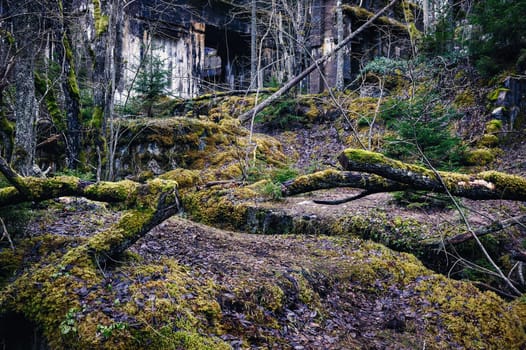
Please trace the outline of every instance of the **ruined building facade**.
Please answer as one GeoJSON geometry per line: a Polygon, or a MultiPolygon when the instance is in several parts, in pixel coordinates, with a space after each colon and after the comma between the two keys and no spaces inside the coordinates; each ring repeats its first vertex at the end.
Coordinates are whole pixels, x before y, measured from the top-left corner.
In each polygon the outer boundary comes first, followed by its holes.
{"type": "MultiPolygon", "coordinates": [[[[257,57],[251,56],[251,35],[250,0],[239,0],[238,5],[227,4],[223,1],[183,1],[141,0],[132,2],[125,8],[122,35],[122,78],[117,89],[117,100],[125,96],[146,54],[154,55],[161,59],[169,77],[168,91],[170,95],[187,98],[212,90],[231,89],[244,89],[257,87],[251,75],[251,62],[258,60],[260,71],[260,83],[280,83],[289,78],[317,58],[329,52],[337,43],[337,28],[343,26],[343,36],[347,35],[363,23],[388,1],[342,1],[343,21],[337,22],[337,0],[304,0],[304,17],[292,18],[282,9],[269,8],[269,2],[257,1],[257,57]],[[303,43],[294,51],[280,49],[294,44],[292,40],[287,41],[287,35],[294,36],[287,28],[293,28],[298,20],[306,22],[301,30],[303,43]],[[277,28],[265,28],[266,24],[277,28]]],[[[409,51],[409,24],[418,21],[418,8],[400,5],[389,11],[386,16],[361,34],[344,50],[343,75],[346,83],[350,83],[363,63],[378,55],[396,57],[409,51]]],[[[338,66],[334,57],[321,69],[311,74],[302,85],[303,92],[317,93],[336,84],[338,66]]],[[[289,1],[293,7],[299,3],[289,1]]]]}

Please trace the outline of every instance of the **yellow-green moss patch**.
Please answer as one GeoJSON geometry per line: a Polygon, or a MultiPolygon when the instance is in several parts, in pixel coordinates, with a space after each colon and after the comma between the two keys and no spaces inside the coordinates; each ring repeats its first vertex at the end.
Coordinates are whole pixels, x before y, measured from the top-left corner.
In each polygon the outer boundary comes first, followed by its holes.
{"type": "Polygon", "coordinates": [[[479,148],[481,149],[477,149],[469,151],[466,155],[466,160],[467,164],[472,165],[486,165],[494,161],[495,157],[494,152],[492,152],[492,150],[485,148],[479,148]]]}

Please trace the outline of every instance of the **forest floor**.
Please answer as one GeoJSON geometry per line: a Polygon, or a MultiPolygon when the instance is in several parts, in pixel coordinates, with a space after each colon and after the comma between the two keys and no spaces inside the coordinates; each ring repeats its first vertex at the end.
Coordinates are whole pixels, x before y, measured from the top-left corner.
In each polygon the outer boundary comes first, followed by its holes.
{"type": "MultiPolygon", "coordinates": [[[[224,333],[219,336],[235,349],[247,348],[247,341],[253,349],[386,349],[465,348],[441,320],[459,318],[462,326],[472,316],[470,308],[452,311],[446,306],[435,306],[417,289],[428,280],[444,285],[441,279],[427,270],[416,278],[403,276],[408,261],[418,269],[423,268],[405,255],[387,251],[372,243],[352,236],[298,235],[257,235],[218,229],[187,220],[184,213],[168,220],[155,228],[131,247],[130,251],[141,258],[139,264],[159,265],[168,259],[184,267],[191,278],[206,283],[211,280],[219,291],[216,298],[221,308],[221,316],[224,333]],[[383,261],[386,265],[368,267],[370,261],[383,261]],[[401,271],[402,276],[396,276],[391,270],[401,271]],[[360,277],[360,270],[371,277],[360,277]],[[276,305],[275,295],[282,300],[276,305]]],[[[394,200],[391,194],[379,193],[339,205],[322,205],[313,203],[314,199],[332,200],[346,198],[356,194],[357,190],[346,188],[320,191],[258,204],[298,217],[334,220],[348,215],[370,218],[379,213],[389,220],[398,218],[414,220],[414,226],[427,227],[429,232],[439,234],[443,225],[463,225],[459,213],[449,205],[422,205],[418,203],[401,203],[394,200]]],[[[28,226],[26,235],[33,236],[48,234],[86,238],[115,223],[121,213],[110,206],[81,199],[60,198],[46,208],[39,210],[28,226]]],[[[309,172],[337,166],[336,157],[342,150],[349,132],[338,131],[331,122],[309,127],[269,133],[283,143],[283,152],[295,162],[291,166],[309,172]]],[[[122,302],[131,301],[130,286],[136,282],[113,266],[100,266],[101,271],[111,289],[112,297],[94,299],[89,297],[90,290],[77,291],[85,311],[101,310],[112,319],[132,324],[137,321],[121,313],[114,304],[115,296],[122,302]]],[[[504,201],[473,201],[462,198],[461,203],[471,225],[477,227],[523,213],[525,209],[520,204],[504,201]]],[[[505,153],[499,166],[503,170],[524,176],[526,143],[518,143],[510,153],[505,153]]],[[[463,297],[470,298],[471,289],[467,294],[457,293],[463,297]]],[[[39,260],[27,255],[28,260],[39,260]]]]}
{"type": "MultiPolygon", "coordinates": [[[[388,291],[376,294],[372,291],[378,286],[330,278],[341,273],[341,268],[354,259],[353,253],[365,250],[361,240],[315,235],[256,235],[217,229],[190,221],[180,216],[175,216],[158,226],[129,249],[141,256],[141,263],[158,264],[165,259],[170,259],[187,268],[190,275],[199,280],[211,280],[219,287],[223,321],[237,325],[253,335],[252,348],[331,349],[426,349],[424,338],[429,317],[440,319],[440,314],[428,315],[414,303],[415,294],[412,290],[391,286],[388,291]],[[284,296],[291,299],[278,317],[279,327],[263,327],[251,319],[248,311],[237,305],[236,296],[241,286],[262,286],[275,284],[276,276],[284,276],[297,284],[298,280],[293,277],[296,272],[305,275],[321,298],[316,309],[297,300],[298,296],[293,293],[284,296]],[[281,343],[272,345],[267,341],[272,338],[279,339],[281,343]]],[[[428,225],[439,225],[445,221],[458,221],[458,215],[448,209],[424,210],[403,208],[393,202],[390,194],[376,194],[351,202],[334,206],[319,205],[312,202],[313,198],[334,199],[356,194],[352,189],[337,189],[288,198],[272,203],[273,207],[298,215],[336,218],[345,214],[365,215],[380,208],[391,215],[410,217],[428,225]]],[[[62,198],[42,215],[38,215],[28,227],[28,234],[35,236],[42,234],[89,236],[105,228],[115,221],[119,214],[106,205],[81,199],[62,198]]],[[[479,210],[471,212],[470,217],[475,222],[484,223],[499,208],[508,212],[513,209],[507,203],[492,201],[492,203],[477,204],[479,210]]],[[[112,268],[100,267],[109,280],[113,279],[113,292],[125,301],[131,282],[122,276],[112,275],[112,268]]],[[[238,335],[227,333],[221,337],[236,349],[244,348],[238,335]]],[[[93,301],[86,297],[86,307],[113,310],[110,299],[107,305],[90,305],[93,301]]],[[[437,327],[435,336],[447,338],[447,333],[437,327]]],[[[368,254],[377,254],[373,249],[368,254]]],[[[111,315],[115,320],[120,315],[111,315]]]]}
{"type": "MultiPolygon", "coordinates": [[[[425,349],[444,343],[450,349],[466,348],[451,337],[451,330],[442,324],[442,317],[451,318],[451,312],[444,308],[432,308],[429,300],[417,291],[419,283],[433,277],[420,275],[413,280],[387,273],[389,269],[404,271],[407,257],[393,253],[384,256],[387,266],[369,267],[370,259],[381,258],[387,253],[375,245],[352,236],[298,235],[259,235],[218,229],[188,220],[184,214],[171,218],[155,228],[131,247],[130,252],[140,257],[138,264],[157,266],[167,259],[183,266],[192,278],[205,284],[211,281],[218,291],[216,298],[221,308],[221,321],[225,331],[220,337],[235,349],[247,348],[247,339],[251,348],[297,349],[425,349]],[[430,326],[436,341],[430,345],[430,326]],[[359,277],[362,267],[367,275],[359,277]]],[[[334,221],[345,216],[375,218],[379,214],[387,221],[411,219],[413,225],[427,229],[421,231],[439,235],[443,227],[464,225],[459,214],[452,205],[431,200],[432,205],[395,201],[392,194],[380,193],[338,205],[315,204],[314,199],[333,200],[355,196],[359,190],[346,188],[318,191],[258,204],[294,217],[334,221]]],[[[118,219],[120,212],[108,205],[83,199],[61,198],[37,212],[27,228],[26,236],[49,234],[84,239],[108,227],[118,219]]],[[[295,162],[292,166],[307,172],[337,166],[335,157],[342,149],[349,132],[336,129],[332,122],[269,133],[282,143],[284,153],[295,162]]],[[[93,298],[90,290],[77,290],[84,311],[101,310],[112,319],[131,324],[138,322],[114,305],[115,298],[123,302],[132,301],[131,286],[137,282],[114,266],[99,266],[107,287],[111,285],[111,297],[93,298]]],[[[475,228],[522,213],[524,209],[516,203],[503,201],[473,201],[462,198],[461,202],[470,223],[475,228]]],[[[521,158],[526,145],[518,142],[510,152],[505,153],[498,167],[508,172],[524,175],[525,160],[521,158]]],[[[39,256],[31,257],[31,251],[25,259],[37,261],[39,256]]],[[[146,283],[147,279],[164,277],[144,276],[146,283]]],[[[138,300],[138,306],[147,302],[138,300]]]]}

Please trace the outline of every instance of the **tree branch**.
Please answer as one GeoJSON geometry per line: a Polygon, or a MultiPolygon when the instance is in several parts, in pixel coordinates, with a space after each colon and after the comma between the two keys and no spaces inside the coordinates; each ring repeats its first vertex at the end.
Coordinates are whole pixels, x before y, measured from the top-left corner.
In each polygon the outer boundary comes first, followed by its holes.
{"type": "Polygon", "coordinates": [[[365,197],[374,193],[368,191],[364,191],[360,193],[359,194],[341,199],[335,200],[313,200],[313,202],[317,204],[332,205],[337,205],[345,203],[365,197]]]}
{"type": "Polygon", "coordinates": [[[0,171],[4,176],[8,182],[12,184],[21,195],[28,197],[30,196],[30,191],[24,182],[22,177],[16,172],[15,172],[3,157],[0,157],[0,171]]]}
{"type": "MultiPolygon", "coordinates": [[[[526,215],[514,217],[501,221],[496,221],[488,225],[479,228],[473,231],[474,234],[479,237],[500,231],[506,228],[511,227],[517,225],[526,225],[526,215]]],[[[467,241],[473,239],[473,234],[470,232],[461,234],[448,238],[441,242],[430,243],[430,245],[435,245],[450,244],[454,245],[462,243],[467,241]]]]}

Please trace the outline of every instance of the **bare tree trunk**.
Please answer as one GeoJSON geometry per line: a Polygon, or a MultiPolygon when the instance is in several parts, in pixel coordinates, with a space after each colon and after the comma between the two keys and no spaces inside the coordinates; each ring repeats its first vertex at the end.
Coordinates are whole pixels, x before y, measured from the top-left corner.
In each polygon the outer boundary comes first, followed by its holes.
{"type": "Polygon", "coordinates": [[[423,0],[423,17],[424,33],[426,33],[429,31],[430,23],[430,14],[429,1],[431,0],[423,0]]]}
{"type": "Polygon", "coordinates": [[[15,107],[16,129],[13,159],[13,167],[20,173],[24,175],[30,175],[35,161],[36,137],[36,123],[38,111],[38,106],[35,95],[35,85],[34,76],[35,60],[38,50],[37,44],[35,42],[35,36],[39,31],[39,22],[35,15],[36,11],[34,4],[26,3],[18,9],[20,15],[14,16],[13,23],[15,28],[17,28],[16,43],[18,52],[19,52],[14,72],[15,76],[16,98],[15,107]]]}
{"type": "Polygon", "coordinates": [[[252,88],[257,81],[257,5],[256,0],[252,0],[251,3],[251,73],[250,77],[251,79],[251,83],[250,85],[252,88]]]}
{"type": "Polygon", "coordinates": [[[66,166],[70,169],[76,169],[79,163],[81,148],[81,135],[82,127],[80,117],[80,93],[77,78],[73,48],[71,44],[68,21],[73,20],[67,17],[73,13],[71,2],[65,2],[60,20],[61,27],[60,34],[62,42],[62,46],[57,51],[59,58],[62,63],[62,84],[64,96],[64,103],[66,118],[66,166]]]}
{"type": "Polygon", "coordinates": [[[388,9],[395,4],[398,0],[391,0],[389,4],[379,11],[372,17],[354,32],[349,35],[331,51],[317,60],[298,75],[291,79],[277,91],[268,98],[250,110],[241,115],[239,118],[242,123],[247,121],[254,117],[266,107],[268,106],[278,99],[293,88],[312,72],[325,64],[329,58],[346,46],[353,38],[359,34],[379,17],[388,9]]]}
{"type": "MultiPolygon", "coordinates": [[[[92,51],[94,52],[93,73],[93,94],[94,108],[91,125],[92,141],[97,154],[97,179],[101,180],[103,168],[106,168],[105,178],[109,178],[112,172],[109,168],[113,166],[108,161],[110,149],[107,128],[108,124],[113,122],[112,118],[114,107],[114,93],[119,79],[118,72],[120,69],[121,46],[118,32],[122,21],[122,2],[118,0],[109,0],[100,2],[100,12],[109,18],[108,26],[104,29],[96,25],[94,27],[100,29],[95,33],[92,45],[92,51]]],[[[96,17],[92,20],[96,21],[96,17]]]]}
{"type": "MultiPolygon", "coordinates": [[[[336,70],[336,89],[339,91],[343,91],[344,87],[344,51],[340,49],[337,53],[336,70]]],[[[342,2],[341,0],[337,0],[336,6],[337,38],[337,42],[338,44],[342,42],[344,37],[344,26],[343,21],[342,2]]]]}

